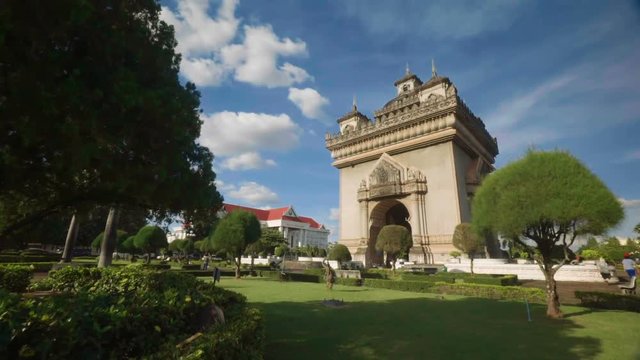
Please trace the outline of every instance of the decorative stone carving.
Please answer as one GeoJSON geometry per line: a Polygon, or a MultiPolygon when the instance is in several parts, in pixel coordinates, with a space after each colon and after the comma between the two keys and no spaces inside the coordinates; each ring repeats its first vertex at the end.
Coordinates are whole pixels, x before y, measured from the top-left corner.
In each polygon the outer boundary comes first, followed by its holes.
{"type": "Polygon", "coordinates": [[[400,170],[395,167],[387,162],[382,160],[378,165],[372,172],[369,178],[369,182],[371,186],[378,186],[390,184],[400,184],[401,182],[400,170]]]}

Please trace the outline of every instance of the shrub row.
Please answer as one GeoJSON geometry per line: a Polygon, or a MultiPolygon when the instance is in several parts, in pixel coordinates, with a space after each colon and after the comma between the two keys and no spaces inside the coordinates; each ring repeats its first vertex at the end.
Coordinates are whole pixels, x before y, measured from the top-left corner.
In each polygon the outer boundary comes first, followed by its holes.
{"type": "Polygon", "coordinates": [[[47,272],[51,270],[53,265],[58,263],[56,262],[35,262],[31,263],[4,263],[1,265],[6,266],[11,265],[28,266],[32,267],[34,273],[35,272],[47,272]]]}
{"type": "Polygon", "coordinates": [[[481,284],[457,283],[453,284],[443,283],[437,283],[433,290],[436,292],[444,294],[451,294],[475,297],[503,300],[522,300],[526,299],[530,302],[541,303],[546,303],[546,293],[541,289],[516,286],[485,285],[481,284]]]}
{"type": "Polygon", "coordinates": [[[2,254],[0,257],[0,263],[21,263],[30,262],[28,263],[35,262],[53,262],[58,261],[62,258],[60,254],[49,254],[51,255],[44,254],[6,255],[2,254]]]}
{"type": "MultiPolygon", "coordinates": [[[[0,291],[0,352],[0,358],[13,358],[26,357],[55,359],[76,358],[133,358],[152,357],[161,349],[175,349],[176,342],[184,340],[197,331],[204,332],[207,339],[228,339],[216,342],[215,351],[222,351],[226,354],[239,354],[243,352],[259,354],[262,348],[263,339],[247,339],[247,334],[262,329],[262,320],[258,313],[247,310],[244,296],[219,288],[178,271],[157,271],[138,266],[102,269],[79,267],[67,267],[51,272],[49,277],[38,283],[41,287],[60,291],[57,295],[20,301],[19,297],[0,291]],[[230,326],[210,326],[206,319],[214,302],[222,308],[230,326]],[[243,315],[252,315],[252,324],[244,324],[243,315]]],[[[214,358],[212,353],[205,353],[205,358],[214,358]]],[[[213,346],[207,343],[202,346],[213,346]]]]}
{"type": "Polygon", "coordinates": [[[599,292],[590,292],[576,291],[575,296],[581,301],[581,305],[588,307],[595,308],[615,310],[623,310],[627,311],[640,312],[640,297],[627,295],[615,294],[599,292]]]}
{"type": "Polygon", "coordinates": [[[446,273],[443,272],[432,275],[409,273],[403,273],[400,275],[402,280],[418,281],[441,282],[451,283],[458,282],[490,285],[513,286],[518,284],[517,276],[513,275],[497,275],[479,274],[457,273],[446,273]]]}
{"type": "Polygon", "coordinates": [[[198,270],[202,269],[202,265],[196,264],[182,264],[181,267],[182,270],[198,270]]]}
{"type": "Polygon", "coordinates": [[[351,286],[361,286],[363,283],[363,279],[347,278],[336,278],[335,284],[351,286]]]}
{"type": "Polygon", "coordinates": [[[0,287],[10,292],[24,292],[29,285],[33,274],[33,267],[22,265],[0,265],[0,287]]]}
{"type": "Polygon", "coordinates": [[[379,279],[364,279],[363,285],[368,287],[379,288],[391,289],[395,290],[415,292],[433,292],[432,289],[437,283],[433,283],[424,281],[399,281],[379,279]]]}

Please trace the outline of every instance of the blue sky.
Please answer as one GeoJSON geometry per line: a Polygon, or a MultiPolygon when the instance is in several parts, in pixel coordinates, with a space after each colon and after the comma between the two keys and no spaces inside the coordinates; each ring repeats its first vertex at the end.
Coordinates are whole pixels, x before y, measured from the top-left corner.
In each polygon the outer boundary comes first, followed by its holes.
{"type": "Polygon", "coordinates": [[[468,106],[482,118],[491,134],[498,138],[500,153],[496,160],[497,168],[520,157],[528,148],[568,150],[584,162],[622,200],[627,217],[611,234],[629,236],[640,215],[640,2],[564,1],[350,1],[254,0],[248,1],[164,0],[162,18],[176,27],[178,51],[182,53],[181,77],[196,84],[202,93],[203,127],[200,142],[214,151],[218,185],[227,202],[257,207],[294,206],[298,213],[315,218],[333,231],[331,239],[337,239],[338,171],[331,166],[331,158],[324,146],[324,133],[338,131],[335,120],[349,110],[355,94],[361,112],[371,115],[395,95],[393,82],[404,75],[406,63],[423,81],[430,77],[431,59],[435,59],[439,74],[450,77],[468,106]]]}

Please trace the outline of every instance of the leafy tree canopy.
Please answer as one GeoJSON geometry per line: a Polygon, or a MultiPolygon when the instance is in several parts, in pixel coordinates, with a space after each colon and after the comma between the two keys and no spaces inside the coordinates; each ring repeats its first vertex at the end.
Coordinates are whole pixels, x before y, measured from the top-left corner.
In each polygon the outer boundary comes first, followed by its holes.
{"type": "MultiPolygon", "coordinates": [[[[118,229],[116,233],[117,244],[119,245],[125,242],[129,236],[129,234],[123,230],[119,229],[118,229]]],[[[95,249],[100,249],[101,247],[102,242],[104,238],[104,232],[100,232],[102,233],[98,234],[91,243],[91,247],[95,249]]],[[[118,245],[117,250],[121,250],[118,245]]]]}
{"type": "Polygon", "coordinates": [[[404,252],[407,252],[412,245],[412,239],[409,230],[400,225],[386,225],[381,229],[376,241],[375,248],[379,251],[383,251],[387,254],[387,258],[392,256],[395,268],[395,260],[396,256],[404,252]]]}
{"type": "Polygon", "coordinates": [[[484,250],[484,238],[476,234],[469,223],[462,223],[457,225],[454,232],[452,241],[454,246],[461,251],[466,254],[472,257],[476,254],[484,250]]]}
{"type": "Polygon", "coordinates": [[[163,229],[157,226],[152,225],[148,225],[141,228],[135,236],[133,242],[135,247],[147,253],[151,253],[161,248],[166,248],[168,245],[166,235],[163,229]]]}
{"type": "Polygon", "coordinates": [[[0,213],[0,236],[38,221],[49,214],[76,209],[84,204],[126,204],[154,211],[159,217],[190,209],[218,208],[223,200],[215,188],[211,151],[195,142],[200,135],[199,94],[193,84],[182,85],[178,78],[180,57],[174,50],[176,45],[173,28],[159,19],[160,6],[155,0],[134,0],[128,1],[98,0],[38,1],[3,1],[0,6],[0,61],[2,76],[0,87],[0,213]]]}
{"type": "Polygon", "coordinates": [[[345,245],[341,244],[334,244],[329,251],[328,256],[328,260],[335,260],[339,262],[341,262],[350,261],[352,258],[350,253],[348,249],[345,245]]]}
{"type": "Polygon", "coordinates": [[[259,221],[254,214],[243,211],[234,211],[229,214],[219,222],[213,235],[205,244],[206,250],[223,251],[230,255],[235,259],[236,267],[236,277],[240,277],[240,258],[250,244],[255,243],[261,237],[261,227],[259,221]]]}
{"type": "Polygon", "coordinates": [[[556,151],[549,152],[529,151],[525,157],[502,168],[486,178],[473,199],[473,226],[477,233],[494,232],[513,239],[537,254],[539,266],[545,275],[547,283],[548,304],[547,315],[554,317],[561,317],[555,282],[553,277],[558,268],[553,266],[552,252],[555,245],[562,245],[566,250],[579,234],[599,234],[620,221],[623,216],[623,210],[620,203],[607,187],[597,177],[575,158],[566,152],[556,151]]]}

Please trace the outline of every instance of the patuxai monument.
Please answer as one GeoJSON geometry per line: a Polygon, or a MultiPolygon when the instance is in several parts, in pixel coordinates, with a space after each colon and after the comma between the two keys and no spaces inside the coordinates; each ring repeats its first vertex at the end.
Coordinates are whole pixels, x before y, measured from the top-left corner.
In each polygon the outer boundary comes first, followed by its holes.
{"type": "Polygon", "coordinates": [[[395,224],[404,226],[412,233],[413,243],[409,253],[409,260],[419,263],[444,263],[453,249],[452,237],[456,224],[471,221],[471,200],[482,178],[494,169],[493,164],[498,151],[497,140],[488,133],[482,120],[469,109],[458,95],[456,87],[447,77],[438,75],[433,64],[431,78],[424,82],[407,68],[405,75],[395,82],[396,96],[375,112],[373,121],[358,110],[354,100],[353,110],[338,119],[339,133],[326,136],[326,145],[333,159],[332,165],[339,169],[340,243],[348,247],[355,261],[361,261],[367,266],[383,263],[382,254],[375,251],[375,241],[380,230],[384,225],[395,224]]]}

